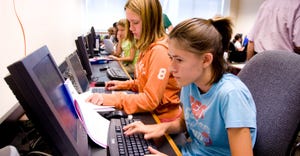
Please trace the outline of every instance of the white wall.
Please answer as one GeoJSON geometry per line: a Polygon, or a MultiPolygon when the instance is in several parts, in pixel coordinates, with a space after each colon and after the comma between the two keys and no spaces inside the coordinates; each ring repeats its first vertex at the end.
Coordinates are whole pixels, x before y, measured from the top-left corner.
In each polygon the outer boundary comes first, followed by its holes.
{"type": "MultiPolygon", "coordinates": [[[[28,54],[44,45],[47,45],[57,64],[61,63],[67,55],[74,51],[76,48],[74,40],[79,35],[85,34],[88,30],[84,29],[83,21],[85,8],[84,5],[86,0],[15,0],[16,11],[23,25],[26,38],[26,50],[28,54]]],[[[0,124],[3,120],[1,117],[5,116],[10,113],[11,108],[16,107],[17,100],[7,85],[3,78],[8,74],[7,66],[20,59],[25,56],[22,31],[14,11],[13,0],[1,0],[0,3],[0,35],[1,33],[0,42],[0,94],[0,124]]]]}
{"type": "Polygon", "coordinates": [[[231,15],[234,19],[235,26],[234,29],[234,33],[232,34],[241,33],[244,35],[247,35],[251,29],[256,18],[257,12],[259,7],[264,0],[231,0],[231,10],[231,15]]]}
{"type": "MultiPolygon", "coordinates": [[[[95,24],[97,29],[97,23],[101,24],[105,20],[101,20],[101,16],[105,16],[109,17],[110,13],[102,13],[99,17],[99,21],[94,23],[88,23],[86,5],[88,0],[15,0],[16,4],[16,9],[25,31],[27,49],[26,47],[27,54],[39,48],[44,45],[47,45],[50,51],[59,65],[65,58],[65,57],[76,49],[74,42],[75,38],[79,35],[86,34],[89,30],[91,24],[95,24]]],[[[18,102],[3,79],[8,73],[6,67],[12,63],[24,57],[24,48],[22,31],[19,24],[16,16],[14,12],[13,0],[0,0],[0,32],[1,36],[0,41],[0,105],[0,124],[2,121],[2,117],[10,113],[11,108],[18,102]]],[[[263,0],[225,0],[224,2],[230,3],[230,16],[232,16],[235,24],[234,33],[239,32],[245,34],[250,30],[255,19],[258,8],[263,0]]],[[[95,8],[103,11],[103,7],[105,8],[109,6],[96,5],[95,8]]],[[[112,2],[109,0],[102,0],[102,2],[112,2]]],[[[114,9],[105,9],[107,10],[116,11],[114,6],[114,9]]],[[[120,3],[124,4],[124,0],[120,1],[120,3]]],[[[112,24],[111,20],[108,25],[112,24]]],[[[225,10],[225,14],[227,15],[227,11],[225,10]]],[[[122,8],[121,12],[125,11],[122,8]]]]}

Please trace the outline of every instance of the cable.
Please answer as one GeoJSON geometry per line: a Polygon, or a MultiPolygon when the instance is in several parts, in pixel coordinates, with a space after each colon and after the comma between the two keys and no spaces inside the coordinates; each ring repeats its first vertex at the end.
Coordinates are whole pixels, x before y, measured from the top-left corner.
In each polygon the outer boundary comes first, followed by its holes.
{"type": "Polygon", "coordinates": [[[15,0],[13,0],[14,11],[20,25],[22,31],[24,46],[24,56],[26,56],[27,55],[26,50],[27,49],[26,46],[26,41],[25,32],[21,21],[17,13],[15,5],[15,0]]]}
{"type": "Polygon", "coordinates": [[[39,154],[45,156],[52,156],[52,155],[44,152],[38,151],[32,151],[28,153],[27,156],[28,156],[32,154],[39,154]]]}
{"type": "Polygon", "coordinates": [[[37,147],[36,146],[42,138],[41,136],[31,144],[31,146],[33,149],[37,147]]]}

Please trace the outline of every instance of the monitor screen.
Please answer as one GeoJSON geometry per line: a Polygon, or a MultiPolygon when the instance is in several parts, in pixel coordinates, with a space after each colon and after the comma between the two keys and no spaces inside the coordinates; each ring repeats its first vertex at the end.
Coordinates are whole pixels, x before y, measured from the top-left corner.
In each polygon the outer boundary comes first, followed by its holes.
{"type": "Polygon", "coordinates": [[[87,52],[85,46],[84,41],[84,37],[80,36],[78,36],[77,40],[75,40],[76,45],[77,49],[77,53],[80,59],[82,66],[86,72],[87,77],[90,81],[91,79],[92,73],[91,64],[89,60],[87,52]]]}
{"type": "Polygon", "coordinates": [[[72,108],[72,102],[68,94],[64,85],[64,80],[58,68],[47,47],[43,46],[23,59],[14,63],[7,67],[14,81],[15,87],[10,87],[15,89],[14,93],[18,93],[19,97],[16,95],[18,100],[21,99],[20,103],[24,108],[26,113],[54,149],[54,154],[61,155],[88,155],[88,149],[87,136],[83,127],[72,108]]]}
{"type": "Polygon", "coordinates": [[[87,78],[83,68],[80,62],[80,60],[76,52],[75,52],[71,54],[66,58],[66,61],[68,65],[70,72],[71,78],[69,79],[73,82],[72,83],[76,89],[78,93],[81,93],[87,91],[89,87],[89,82],[87,78]]]}

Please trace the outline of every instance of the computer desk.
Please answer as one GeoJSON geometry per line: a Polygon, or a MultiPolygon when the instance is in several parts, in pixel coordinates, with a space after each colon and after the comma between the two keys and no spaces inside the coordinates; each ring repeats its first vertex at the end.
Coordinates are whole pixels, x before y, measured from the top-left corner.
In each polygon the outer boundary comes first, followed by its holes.
{"type": "MultiPolygon", "coordinates": [[[[159,151],[164,153],[168,155],[180,156],[182,155],[176,144],[172,138],[167,134],[164,135],[164,136],[158,139],[154,139],[154,143],[159,151]]],[[[133,114],[133,119],[137,119],[141,121],[146,124],[154,124],[159,123],[159,120],[155,114],[147,113],[136,113],[138,114],[133,114]]],[[[89,140],[90,154],[91,156],[104,155],[108,155],[108,149],[102,148],[90,141],[89,140]]],[[[173,137],[180,141],[180,143],[185,140],[183,135],[179,134],[180,135],[174,135],[173,137]]]]}
{"type": "MultiPolygon", "coordinates": [[[[161,145],[158,145],[158,150],[169,155],[181,155],[181,153],[176,144],[181,144],[185,143],[185,138],[184,134],[172,135],[172,137],[171,137],[167,134],[166,134],[158,141],[161,145]],[[174,140],[176,140],[176,143],[175,142],[174,140]]],[[[146,124],[153,124],[160,123],[160,122],[158,118],[155,114],[151,113],[136,113],[138,114],[133,114],[133,119],[138,119],[146,124]]],[[[95,76],[101,76],[97,78],[100,81],[108,81],[109,79],[107,78],[106,71],[100,71],[99,68],[108,65],[106,64],[99,64],[95,65],[91,65],[94,77],[95,76]]],[[[104,155],[108,155],[107,150],[108,149],[102,148],[94,143],[90,140],[89,141],[90,155],[94,156],[104,155]]],[[[16,119],[16,123],[17,121],[18,120],[28,120],[25,114],[20,119],[16,119]]],[[[10,127],[5,125],[4,129],[7,131],[10,127]]],[[[122,68],[125,72],[126,71],[124,67],[120,64],[119,64],[121,69],[122,68]]],[[[16,111],[14,111],[10,114],[11,116],[16,113],[16,111]]],[[[1,138],[5,134],[0,134],[1,138]]],[[[129,78],[130,78],[129,74],[126,72],[129,78]]],[[[17,137],[17,134],[13,136],[17,137]]],[[[13,132],[16,130],[12,130],[13,132]]],[[[1,126],[3,126],[2,123],[1,126]]],[[[12,127],[12,128],[16,128],[14,127],[12,127]]],[[[12,138],[15,139],[17,139],[16,138],[12,138]]]]}
{"type": "Polygon", "coordinates": [[[237,75],[238,74],[240,70],[242,70],[246,63],[244,62],[240,63],[228,63],[228,68],[229,72],[234,74],[237,75]]]}
{"type": "MultiPolygon", "coordinates": [[[[175,155],[179,156],[182,154],[181,153],[176,144],[181,144],[185,143],[185,138],[184,134],[172,135],[172,138],[170,135],[166,134],[158,141],[154,141],[160,143],[160,145],[158,145],[158,150],[169,155],[175,155]],[[175,142],[174,140],[176,140],[176,143],[175,142]]],[[[100,71],[99,69],[105,66],[109,66],[111,65],[109,64],[113,62],[108,62],[108,64],[92,64],[92,79],[96,77],[98,78],[95,78],[99,81],[109,81],[109,80],[106,75],[106,71],[100,71]]],[[[139,114],[134,114],[133,117],[142,121],[143,123],[148,124],[153,124],[160,123],[160,121],[156,114],[152,113],[137,113],[139,114]]],[[[106,149],[99,149],[93,147],[96,147],[92,145],[91,152],[92,150],[92,155],[103,154],[107,152],[106,149]]],[[[131,78],[130,76],[124,67],[120,62],[118,62],[119,68],[122,68],[126,73],[130,80],[131,78]]]]}

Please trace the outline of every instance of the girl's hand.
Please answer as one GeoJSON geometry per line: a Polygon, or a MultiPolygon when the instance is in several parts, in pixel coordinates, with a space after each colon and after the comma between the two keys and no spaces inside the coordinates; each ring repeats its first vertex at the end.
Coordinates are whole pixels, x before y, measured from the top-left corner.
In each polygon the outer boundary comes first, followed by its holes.
{"type": "Polygon", "coordinates": [[[117,57],[113,55],[109,55],[108,57],[114,60],[119,60],[119,57],[117,57]]]}
{"type": "Polygon", "coordinates": [[[155,149],[150,146],[149,145],[148,150],[149,150],[151,154],[147,155],[144,156],[168,156],[166,154],[162,153],[155,149]]]}
{"type": "Polygon", "coordinates": [[[103,101],[104,101],[102,94],[96,93],[94,93],[88,97],[85,101],[88,102],[98,105],[103,105],[103,101]]]}
{"type": "Polygon", "coordinates": [[[141,122],[141,121],[137,121],[128,125],[123,128],[125,136],[126,135],[131,135],[137,133],[143,133],[145,139],[158,138],[164,135],[165,133],[165,126],[164,128],[163,124],[158,124],[146,125],[141,122]]]}
{"type": "Polygon", "coordinates": [[[122,86],[122,81],[109,81],[105,83],[105,88],[108,90],[120,90],[122,86]]]}

